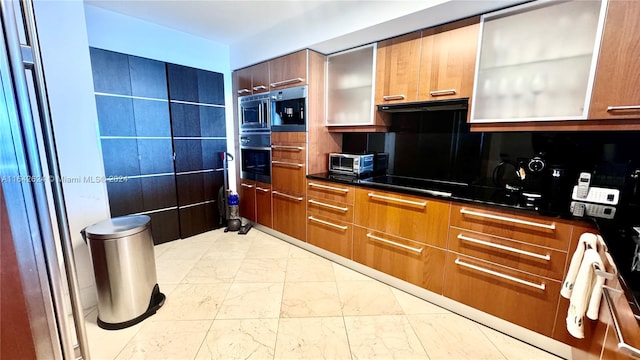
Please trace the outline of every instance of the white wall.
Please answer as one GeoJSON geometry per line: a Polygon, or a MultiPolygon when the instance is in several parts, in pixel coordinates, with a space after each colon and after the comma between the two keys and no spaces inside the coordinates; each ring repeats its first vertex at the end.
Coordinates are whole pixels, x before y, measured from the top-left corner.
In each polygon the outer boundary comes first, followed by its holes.
{"type": "MultiPolygon", "coordinates": [[[[35,1],[35,11],[48,94],[57,147],[61,176],[69,178],[91,176],[96,177],[105,176],[97,130],[97,117],[85,24],[83,3],[79,1],[35,1]]],[[[80,230],[92,224],[110,217],[105,183],[99,182],[94,183],[81,181],[76,183],[64,182],[63,187],[74,249],[82,302],[85,309],[96,304],[96,298],[92,267],[88,249],[80,234],[80,230]]]]}
{"type": "MultiPolygon", "coordinates": [[[[222,73],[224,77],[225,96],[227,127],[227,151],[234,155],[233,118],[232,79],[231,75],[229,46],[152,23],[93,6],[85,3],[86,29],[90,46],[123,53],[222,73]]],[[[229,187],[235,190],[235,171],[229,171],[229,187]]],[[[229,161],[229,169],[235,169],[235,163],[229,161]]]]}

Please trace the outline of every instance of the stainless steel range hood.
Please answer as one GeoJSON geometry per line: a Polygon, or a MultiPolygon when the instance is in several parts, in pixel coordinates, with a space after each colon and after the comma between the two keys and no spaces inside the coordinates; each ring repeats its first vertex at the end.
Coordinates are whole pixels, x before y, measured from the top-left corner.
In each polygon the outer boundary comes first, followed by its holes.
{"type": "Polygon", "coordinates": [[[467,98],[462,98],[462,99],[427,101],[403,103],[390,104],[378,105],[378,111],[393,113],[398,112],[420,112],[427,111],[429,112],[434,111],[457,110],[467,110],[469,99],[467,98]]]}

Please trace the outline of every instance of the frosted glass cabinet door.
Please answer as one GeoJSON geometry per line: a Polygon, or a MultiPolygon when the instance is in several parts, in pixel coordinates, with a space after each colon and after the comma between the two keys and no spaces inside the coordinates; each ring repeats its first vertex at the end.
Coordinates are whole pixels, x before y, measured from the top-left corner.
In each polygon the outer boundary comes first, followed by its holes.
{"type": "Polygon", "coordinates": [[[483,16],[474,90],[471,119],[471,123],[524,121],[571,120],[586,119],[603,25],[606,1],[588,1],[574,0],[565,2],[547,1],[537,1],[483,16]]]}
{"type": "Polygon", "coordinates": [[[354,49],[328,56],[327,69],[328,76],[327,87],[327,111],[326,126],[345,126],[374,125],[373,110],[373,92],[375,61],[375,45],[368,45],[354,49]]]}

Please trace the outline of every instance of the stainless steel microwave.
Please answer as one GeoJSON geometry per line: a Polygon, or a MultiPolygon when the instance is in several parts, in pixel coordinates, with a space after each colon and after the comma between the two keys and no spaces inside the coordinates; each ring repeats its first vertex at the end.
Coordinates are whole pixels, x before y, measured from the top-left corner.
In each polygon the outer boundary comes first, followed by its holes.
{"type": "Polygon", "coordinates": [[[269,92],[265,94],[259,94],[246,96],[238,98],[239,106],[238,114],[239,118],[239,129],[241,133],[262,132],[269,132],[271,126],[270,107],[270,97],[269,92]]]}
{"type": "Polygon", "coordinates": [[[334,173],[346,174],[358,176],[364,174],[373,172],[374,166],[374,154],[367,154],[361,155],[353,154],[331,153],[329,155],[329,172],[334,173]]]}

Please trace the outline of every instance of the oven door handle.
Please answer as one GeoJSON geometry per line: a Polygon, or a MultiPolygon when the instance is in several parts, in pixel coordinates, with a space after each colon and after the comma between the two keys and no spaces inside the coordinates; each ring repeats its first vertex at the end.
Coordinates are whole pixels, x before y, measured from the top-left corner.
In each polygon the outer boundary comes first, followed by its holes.
{"type": "Polygon", "coordinates": [[[269,147],[255,147],[241,146],[241,149],[244,150],[258,150],[267,151],[271,151],[271,148],[269,147]]]}

